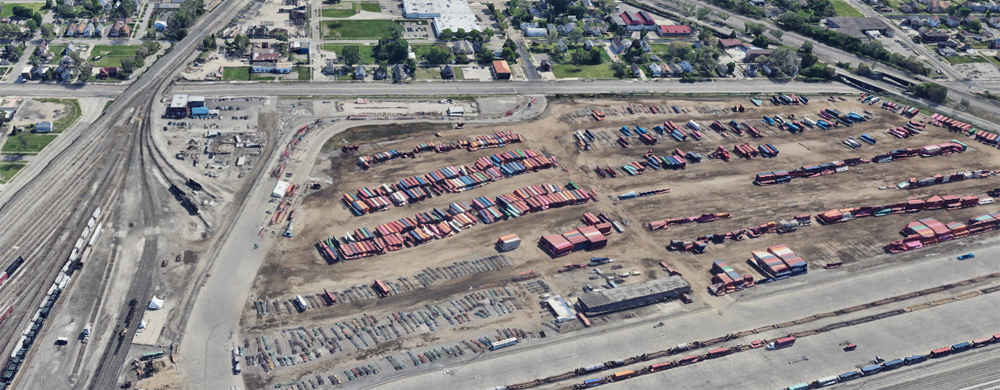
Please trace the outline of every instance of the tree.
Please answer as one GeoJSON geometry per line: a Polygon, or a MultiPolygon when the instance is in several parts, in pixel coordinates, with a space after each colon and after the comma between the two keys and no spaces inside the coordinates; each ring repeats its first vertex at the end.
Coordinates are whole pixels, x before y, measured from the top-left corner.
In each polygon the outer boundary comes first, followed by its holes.
{"type": "Polygon", "coordinates": [[[727,63],[728,74],[733,74],[735,70],[736,66],[737,65],[733,62],[728,62],[730,63],[727,63]]]}
{"type": "Polygon", "coordinates": [[[698,9],[696,14],[698,19],[700,20],[704,20],[706,16],[710,15],[712,12],[710,8],[706,7],[703,7],[698,9]]]}
{"type": "Polygon", "coordinates": [[[53,3],[52,0],[46,0],[46,2],[44,6],[43,5],[43,9],[50,9],[53,7],[53,3]]]}
{"type": "Polygon", "coordinates": [[[136,66],[135,57],[126,57],[121,59],[121,68],[122,72],[126,74],[130,74],[137,68],[136,66]]]}
{"type": "Polygon", "coordinates": [[[352,66],[361,62],[362,58],[361,57],[360,50],[359,46],[344,46],[341,51],[341,58],[344,63],[349,66],[352,66]]]}
{"type": "Polygon", "coordinates": [[[407,68],[408,73],[413,74],[414,74],[417,68],[417,65],[415,60],[411,58],[407,58],[405,64],[407,68]]]}
{"type": "Polygon", "coordinates": [[[623,78],[627,75],[626,74],[628,68],[621,62],[617,62],[610,65],[614,73],[614,76],[618,78],[623,78]]]}
{"type": "Polygon", "coordinates": [[[800,69],[800,61],[798,55],[791,49],[787,47],[779,47],[778,49],[774,50],[770,56],[771,61],[776,65],[783,75],[788,76],[795,76],[800,69]]]}
{"type": "Polygon", "coordinates": [[[54,25],[52,24],[43,24],[40,28],[42,37],[46,39],[53,39],[55,36],[54,29],[54,25]]]}
{"type": "Polygon", "coordinates": [[[467,35],[466,30],[465,32],[464,28],[460,28],[454,33],[454,37],[458,39],[464,39],[467,35]]]}
{"type": "Polygon", "coordinates": [[[980,32],[982,28],[982,24],[980,20],[972,20],[967,22],[967,25],[971,31],[978,32],[980,32]]]}
{"type": "Polygon", "coordinates": [[[449,62],[451,58],[452,54],[451,50],[442,47],[436,46],[432,46],[428,51],[424,58],[430,63],[433,64],[444,64],[449,62]]]}
{"type": "Polygon", "coordinates": [[[766,36],[762,35],[758,35],[751,43],[751,45],[762,48],[762,49],[766,49],[770,43],[768,38],[766,36]]]}
{"type": "Polygon", "coordinates": [[[959,106],[959,110],[966,111],[968,111],[969,106],[970,102],[967,98],[963,97],[960,102],[959,106]]]}
{"type": "Polygon", "coordinates": [[[562,14],[567,12],[570,0],[549,0],[548,3],[552,10],[556,14],[562,14]]]}
{"type": "Polygon", "coordinates": [[[244,35],[235,35],[233,42],[233,46],[238,54],[242,54],[250,47],[251,43],[248,37],[244,35]]]}
{"type": "Polygon", "coordinates": [[[467,38],[472,41],[475,42],[480,42],[482,39],[482,32],[478,30],[473,29],[467,33],[467,38]]]}
{"type": "Polygon", "coordinates": [[[495,60],[493,51],[491,50],[483,50],[480,54],[480,62],[485,63],[490,63],[494,61],[495,60]]]}
{"type": "Polygon", "coordinates": [[[718,17],[722,20],[724,21],[729,19],[730,15],[729,13],[723,12],[720,12],[716,13],[717,18],[718,17]]]}
{"type": "Polygon", "coordinates": [[[214,37],[210,36],[206,36],[203,40],[202,44],[203,46],[203,50],[211,50],[215,48],[216,46],[216,41],[214,37]]]}
{"type": "MultiPolygon", "coordinates": [[[[860,62],[854,72],[858,75],[866,77],[871,73],[871,70],[868,65],[862,62],[861,64],[860,62]]],[[[847,68],[849,69],[849,65],[847,68]]]]}
{"type": "Polygon", "coordinates": [[[558,32],[554,29],[547,29],[546,36],[546,40],[549,44],[553,43],[557,40],[559,36],[558,32]]]}
{"type": "Polygon", "coordinates": [[[769,34],[776,38],[779,42],[780,41],[782,36],[783,36],[783,31],[776,29],[771,29],[770,31],[769,29],[769,34]]]}
{"type": "Polygon", "coordinates": [[[487,42],[493,38],[494,32],[491,28],[484,28],[482,32],[482,40],[483,42],[487,42]]]}
{"type": "Polygon", "coordinates": [[[583,40],[583,29],[579,27],[575,27],[568,35],[568,38],[570,42],[578,44],[579,43],[583,40]]]}
{"type": "Polygon", "coordinates": [[[802,56],[801,63],[801,67],[803,68],[807,68],[812,66],[818,62],[818,57],[812,54],[803,54],[802,56]]]}
{"type": "Polygon", "coordinates": [[[274,38],[279,41],[288,42],[289,38],[286,32],[282,31],[278,31],[273,34],[274,38]]]}
{"type": "Polygon", "coordinates": [[[931,101],[937,103],[943,103],[947,97],[948,92],[947,88],[935,83],[923,83],[910,88],[917,97],[926,98],[931,101]]]}
{"type": "Polygon", "coordinates": [[[577,21],[583,19],[586,14],[587,10],[585,7],[579,6],[574,6],[569,8],[569,13],[577,17],[577,21]]]}
{"type": "Polygon", "coordinates": [[[811,54],[813,50],[813,45],[812,41],[804,41],[799,51],[805,54],[811,54]]]}
{"type": "Polygon", "coordinates": [[[19,5],[15,5],[12,9],[13,16],[24,19],[30,19],[32,16],[32,11],[25,7],[19,5]]]}
{"type": "Polygon", "coordinates": [[[507,61],[511,62],[515,61],[520,57],[516,50],[508,46],[505,46],[502,51],[502,58],[507,61]]]}
{"type": "Polygon", "coordinates": [[[75,8],[68,5],[64,4],[57,7],[56,13],[64,18],[71,19],[77,17],[78,13],[77,13],[75,8]]]}
{"type": "Polygon", "coordinates": [[[454,35],[453,31],[449,28],[446,28],[439,33],[438,38],[442,40],[450,40],[452,39],[454,35]]]}
{"type": "Polygon", "coordinates": [[[92,73],[92,67],[91,67],[87,65],[80,65],[82,66],[77,66],[77,70],[80,72],[79,79],[83,81],[87,80],[91,77],[92,73]]]}
{"type": "Polygon", "coordinates": [[[737,39],[738,37],[736,30],[732,30],[728,37],[730,39],[737,39]]]}
{"type": "Polygon", "coordinates": [[[647,36],[650,30],[645,28],[641,30],[640,31],[640,39],[642,40],[646,39],[647,36]]]}
{"type": "Polygon", "coordinates": [[[958,17],[963,19],[971,14],[972,10],[964,6],[963,6],[958,9],[957,14],[958,17]]]}

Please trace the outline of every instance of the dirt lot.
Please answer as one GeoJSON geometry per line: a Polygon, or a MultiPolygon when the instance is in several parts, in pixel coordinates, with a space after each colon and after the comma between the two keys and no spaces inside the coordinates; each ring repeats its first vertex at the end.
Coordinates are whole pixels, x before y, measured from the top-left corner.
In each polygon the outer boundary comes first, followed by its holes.
{"type": "MultiPolygon", "coordinates": [[[[298,210],[297,235],[276,245],[254,283],[257,298],[285,299],[371,284],[373,279],[390,280],[411,276],[424,269],[497,255],[493,245],[499,235],[516,234],[522,238],[521,248],[504,255],[514,263],[513,267],[438,282],[434,285],[386,299],[324,307],[293,315],[258,317],[252,305],[247,309],[243,326],[256,333],[307,323],[331,323],[360,312],[410,310],[427,302],[445,302],[478,286],[499,286],[520,272],[533,271],[557,293],[569,298],[587,283],[598,284],[585,270],[558,273],[564,263],[586,263],[591,256],[614,257],[622,271],[643,271],[643,275],[626,278],[627,284],[664,275],[657,264],[664,260],[691,281],[695,299],[721,309],[730,299],[708,296],[711,262],[725,259],[737,272],[762,277],[745,263],[751,251],[785,243],[818,271],[827,262],[844,261],[849,270],[857,270],[933,253],[952,252],[979,239],[971,237],[908,255],[887,256],[881,247],[898,237],[907,222],[921,218],[936,218],[945,224],[996,211],[995,207],[981,206],[955,211],[940,210],[857,220],[824,227],[816,223],[793,233],[709,245],[705,254],[669,252],[664,248],[673,238],[688,241],[702,235],[726,232],[802,214],[815,214],[835,208],[893,203],[935,195],[984,196],[985,190],[1000,187],[994,178],[938,185],[914,190],[895,190],[893,183],[963,170],[996,167],[998,152],[962,138],[970,147],[965,153],[929,158],[915,158],[884,164],[863,164],[832,176],[793,179],[792,183],[765,187],[753,185],[754,174],[859,157],[867,158],[899,148],[937,144],[957,137],[936,126],[908,139],[897,139],[884,131],[906,123],[907,118],[855,101],[832,103],[816,96],[810,105],[753,107],[747,100],[692,101],[654,100],[568,102],[549,104],[549,113],[535,122],[509,126],[488,126],[446,131],[440,139],[424,128],[411,138],[362,145],[361,150],[343,157],[338,149],[323,154],[311,176],[334,183],[318,191],[307,192],[298,210]],[[330,236],[340,237],[357,228],[374,226],[480,196],[494,197],[528,185],[547,183],[563,186],[570,180],[598,195],[599,202],[553,209],[487,225],[480,224],[450,238],[370,258],[329,265],[318,254],[313,244],[330,236]],[[537,150],[553,155],[563,167],[519,175],[459,194],[450,194],[356,218],[340,202],[341,195],[454,165],[472,165],[477,158],[516,148],[537,150]],[[658,155],[670,155],[675,148],[707,155],[721,144],[731,150],[734,143],[772,144],[781,152],[777,157],[743,160],[734,155],[732,161],[706,160],[678,171],[648,169],[641,176],[627,177],[619,167],[640,158],[650,148],[658,155]],[[562,233],[584,225],[580,218],[584,212],[605,213],[619,222],[629,219],[624,233],[611,234],[606,249],[575,253],[554,260],[536,244],[541,235],[562,233]],[[526,143],[501,149],[420,154],[414,159],[388,161],[363,172],[354,164],[358,156],[394,149],[407,150],[417,143],[447,141],[506,130],[524,135],[526,143]],[[633,148],[624,149],[606,141],[595,142],[595,150],[580,152],[572,141],[574,132],[588,129],[615,136],[622,125],[650,128],[666,120],[682,125],[691,119],[702,123],[704,138],[680,143],[661,135],[657,146],[645,146],[632,136],[633,148]],[[761,115],[787,114],[816,118],[822,108],[873,112],[874,120],[848,128],[810,129],[797,135],[761,123],[761,115]],[[735,137],[724,139],[706,126],[716,119],[725,123],[731,119],[744,120],[761,130],[765,138],[735,137]],[[704,224],[679,225],[651,233],[646,226],[650,220],[730,212],[733,218],[704,224]],[[624,114],[628,103],[682,108],[682,114],[624,114]],[[589,107],[622,112],[602,122],[565,116],[589,107]],[[617,202],[609,198],[626,192],[670,188],[671,193],[617,202]],[[879,144],[850,150],[839,142],[866,133],[875,137],[879,144]],[[595,165],[615,167],[621,177],[602,179],[593,172],[595,165]],[[728,111],[735,103],[749,106],[744,114],[728,111]]],[[[507,283],[526,307],[516,319],[502,318],[525,329],[546,330],[536,324],[552,320],[538,305],[536,294],[515,283],[507,283]]],[[[454,335],[435,333],[435,338],[468,338],[494,326],[490,319],[457,330],[454,335]]]]}

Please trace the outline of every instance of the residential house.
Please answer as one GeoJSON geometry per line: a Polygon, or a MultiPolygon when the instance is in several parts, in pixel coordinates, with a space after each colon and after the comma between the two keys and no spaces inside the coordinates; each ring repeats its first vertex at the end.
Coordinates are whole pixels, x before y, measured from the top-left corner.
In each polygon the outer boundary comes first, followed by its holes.
{"type": "Polygon", "coordinates": [[[945,57],[949,57],[953,56],[957,54],[957,52],[955,49],[948,47],[944,47],[946,48],[940,48],[938,49],[938,53],[945,57]]]}
{"type": "Polygon", "coordinates": [[[63,64],[55,69],[54,74],[55,78],[60,82],[68,82],[72,81],[73,75],[73,68],[69,65],[63,64]]]}
{"type": "Polygon", "coordinates": [[[766,64],[761,64],[759,68],[758,67],[759,72],[761,72],[767,77],[773,77],[778,75],[778,69],[777,67],[773,67],[769,64],[765,63],[766,64]]]}
{"type": "Polygon", "coordinates": [[[922,43],[938,42],[942,42],[946,41],[950,38],[949,34],[941,32],[933,31],[921,31],[920,36],[922,43]]]}
{"type": "Polygon", "coordinates": [[[686,61],[681,61],[681,62],[677,64],[679,65],[683,73],[689,73],[693,71],[691,64],[686,61]]]}
{"type": "Polygon", "coordinates": [[[658,55],[654,54],[650,55],[650,61],[657,62],[661,62],[662,60],[658,55]]]}
{"type": "Polygon", "coordinates": [[[680,65],[679,65],[675,63],[671,63],[668,65],[669,69],[669,74],[672,76],[678,77],[682,75],[684,73],[683,70],[680,65]]]}
{"type": "Polygon", "coordinates": [[[650,53],[651,51],[651,47],[648,41],[646,40],[641,40],[640,42],[640,46],[643,52],[646,53],[650,53]]]}
{"type": "Polygon", "coordinates": [[[983,4],[970,1],[965,2],[960,5],[969,9],[973,12],[980,13],[985,12],[987,9],[986,5],[983,4]]]}
{"type": "Polygon", "coordinates": [[[336,61],[329,59],[327,59],[326,63],[322,69],[322,73],[328,75],[335,75],[337,72],[336,64],[335,66],[336,61]]]}
{"type": "Polygon", "coordinates": [[[744,75],[748,77],[755,77],[757,76],[758,66],[755,62],[750,64],[746,64],[744,67],[744,75]]]}
{"type": "Polygon", "coordinates": [[[367,74],[364,66],[362,65],[357,65],[355,68],[354,73],[353,75],[355,80],[363,80],[366,78],[367,74]]]}
{"type": "Polygon", "coordinates": [[[956,16],[949,16],[944,22],[947,26],[952,27],[958,27],[961,23],[961,19],[960,19],[956,16]]]}
{"type": "Polygon", "coordinates": [[[118,76],[118,67],[102,67],[99,71],[97,77],[99,79],[105,79],[118,76]]]}
{"type": "Polygon", "coordinates": [[[564,52],[568,51],[568,47],[567,45],[562,38],[560,38],[556,41],[556,45],[559,51],[564,52]]]}
{"type": "Polygon", "coordinates": [[[616,54],[621,54],[627,51],[631,45],[631,41],[627,40],[623,41],[620,38],[616,37],[612,39],[610,47],[612,51],[616,54]]]}
{"type": "Polygon", "coordinates": [[[584,43],[584,49],[588,51],[592,49],[594,45],[592,41],[590,40],[586,40],[584,43]]]}
{"type": "Polygon", "coordinates": [[[31,71],[31,75],[30,80],[39,80],[48,79],[49,68],[40,66],[34,66],[31,71]]]}
{"type": "Polygon", "coordinates": [[[996,38],[998,39],[994,39],[990,44],[989,48],[992,49],[1000,49],[1000,38],[996,38]]]}
{"type": "Polygon", "coordinates": [[[120,28],[119,33],[120,38],[121,37],[125,37],[126,38],[131,36],[132,29],[130,25],[126,24],[125,24],[120,28]]]}
{"type": "Polygon", "coordinates": [[[575,27],[576,29],[576,25],[571,23],[568,23],[561,25],[556,28],[557,32],[561,35],[568,35],[575,27]]]}
{"type": "Polygon", "coordinates": [[[641,68],[637,65],[633,63],[630,67],[631,72],[634,78],[635,77],[641,77],[642,73],[641,68]]]}
{"type": "Polygon", "coordinates": [[[540,64],[539,69],[546,72],[551,71],[552,65],[551,61],[550,61],[546,59],[542,60],[540,64]]]}
{"type": "Polygon", "coordinates": [[[33,132],[38,133],[51,133],[53,130],[53,125],[51,121],[42,121],[35,124],[33,132]]]}
{"type": "Polygon", "coordinates": [[[547,33],[546,29],[540,28],[526,28],[525,30],[524,28],[524,33],[525,37],[546,37],[547,33]]]}
{"type": "Polygon", "coordinates": [[[8,17],[2,17],[4,18],[0,18],[0,24],[9,24],[10,22],[10,18],[8,17]]]}
{"type": "Polygon", "coordinates": [[[723,39],[719,39],[718,44],[720,48],[724,50],[726,49],[735,48],[743,45],[743,42],[738,39],[731,39],[725,38],[723,39]]]}
{"type": "Polygon", "coordinates": [[[966,44],[957,49],[957,50],[963,52],[968,53],[972,51],[972,47],[970,45],[966,44]]]}
{"type": "Polygon", "coordinates": [[[931,0],[926,8],[926,12],[931,13],[943,13],[947,12],[947,9],[951,6],[951,2],[947,1],[931,0]]]}
{"type": "MultiPolygon", "coordinates": [[[[109,37],[116,37],[120,36],[121,30],[124,25],[124,22],[119,20],[120,21],[115,21],[108,34],[109,37]]],[[[72,29],[72,24],[71,27],[66,31],[68,35],[68,31],[72,29]]]]}
{"type": "Polygon", "coordinates": [[[64,36],[71,37],[75,36],[77,28],[77,23],[71,23],[67,28],[64,36]]]}
{"type": "Polygon", "coordinates": [[[662,77],[662,69],[659,64],[658,64],[654,62],[649,65],[650,77],[662,77]]]}
{"type": "Polygon", "coordinates": [[[940,24],[940,18],[937,16],[932,16],[925,20],[925,24],[929,27],[933,27],[931,28],[938,27],[940,24]]]}
{"type": "Polygon", "coordinates": [[[965,18],[963,19],[963,23],[967,25],[972,22],[975,21],[979,21],[979,19],[977,16],[970,14],[965,18]]]}
{"type": "MultiPolygon", "coordinates": [[[[904,4],[899,6],[899,8],[900,12],[905,13],[916,13],[919,8],[915,7],[910,4],[904,4]]],[[[754,74],[756,74],[756,70],[755,69],[754,74]]]]}
{"type": "Polygon", "coordinates": [[[49,49],[49,42],[44,40],[37,46],[37,52],[40,54],[47,53],[49,49]]]}
{"type": "Polygon", "coordinates": [[[770,56],[774,51],[770,49],[751,49],[746,51],[745,56],[743,60],[745,62],[754,62],[755,59],[761,56],[770,56]]]}
{"type": "Polygon", "coordinates": [[[547,33],[554,33],[557,35],[558,35],[558,31],[555,25],[553,24],[548,24],[546,27],[547,33]]]}
{"type": "Polygon", "coordinates": [[[94,24],[90,23],[85,28],[82,35],[84,37],[90,37],[94,36],[95,28],[94,24]]]}
{"type": "Polygon", "coordinates": [[[686,37],[691,35],[692,31],[690,26],[680,25],[661,25],[657,26],[656,33],[661,37],[686,37]]]}
{"type": "Polygon", "coordinates": [[[987,24],[991,27],[996,28],[1000,28],[1000,17],[991,17],[987,22],[987,24]]]}
{"type": "Polygon", "coordinates": [[[384,70],[380,67],[376,68],[373,72],[373,80],[377,80],[375,81],[382,80],[388,78],[388,70],[384,70]]]}
{"type": "Polygon", "coordinates": [[[664,62],[662,62],[658,63],[661,71],[661,77],[665,78],[670,76],[671,71],[668,65],[664,62]]]}
{"type": "Polygon", "coordinates": [[[955,49],[959,47],[958,43],[951,41],[945,41],[943,42],[938,42],[937,44],[937,48],[950,48],[955,49]]]}
{"type": "Polygon", "coordinates": [[[455,74],[453,68],[449,65],[445,65],[441,70],[441,75],[442,79],[447,80],[453,79],[455,78],[455,74]]]}
{"type": "Polygon", "coordinates": [[[525,30],[529,28],[538,28],[539,26],[540,25],[536,22],[523,22],[519,25],[521,30],[525,30]]]}
{"type": "Polygon", "coordinates": [[[726,77],[729,73],[728,66],[724,64],[718,64],[715,70],[717,74],[721,77],[726,77]]]}
{"type": "Polygon", "coordinates": [[[920,27],[923,25],[923,21],[917,16],[909,16],[906,20],[907,23],[910,27],[915,29],[920,27]]]}
{"type": "Polygon", "coordinates": [[[102,36],[105,29],[105,25],[99,22],[95,24],[95,28],[92,37],[99,38],[102,36]]]}
{"type": "Polygon", "coordinates": [[[474,54],[474,49],[472,45],[469,41],[465,40],[461,40],[453,43],[452,46],[452,50],[455,55],[465,55],[474,54]]]}

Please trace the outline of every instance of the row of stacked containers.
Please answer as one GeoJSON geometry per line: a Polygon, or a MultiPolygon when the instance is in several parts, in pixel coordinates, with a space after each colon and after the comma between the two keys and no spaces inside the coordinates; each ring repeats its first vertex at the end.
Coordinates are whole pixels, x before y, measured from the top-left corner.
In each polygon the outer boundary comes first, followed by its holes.
{"type": "Polygon", "coordinates": [[[940,114],[933,114],[930,118],[932,124],[947,128],[949,131],[962,133],[968,135],[972,132],[973,128],[971,124],[965,123],[940,114]]]}
{"type": "Polygon", "coordinates": [[[920,249],[927,246],[935,245],[942,242],[995,230],[1000,224],[1000,213],[982,215],[971,219],[965,224],[958,222],[953,222],[946,225],[932,218],[921,219],[909,223],[901,232],[906,238],[892,242],[885,248],[891,253],[898,253],[906,251],[920,249]]]}
{"type": "MultiPolygon", "coordinates": [[[[366,228],[357,229],[346,237],[343,243],[335,239],[327,239],[317,244],[319,251],[331,262],[356,259],[378,255],[422,244],[430,241],[449,237],[481,222],[487,224],[492,223],[507,217],[514,218],[533,212],[538,212],[552,208],[585,203],[592,199],[592,195],[580,189],[572,190],[564,190],[558,186],[550,184],[541,184],[521,188],[510,194],[501,195],[493,199],[485,197],[478,197],[469,202],[461,202],[451,203],[445,211],[435,208],[428,212],[417,213],[413,218],[404,218],[377,226],[373,230],[366,228]]],[[[610,225],[606,228],[610,231],[610,225]]]]}
{"type": "Polygon", "coordinates": [[[816,221],[825,224],[832,224],[853,219],[871,216],[881,217],[891,214],[911,213],[923,210],[933,210],[942,209],[953,210],[976,206],[980,198],[976,196],[970,196],[960,197],[956,195],[946,195],[944,196],[933,196],[925,200],[913,199],[899,203],[873,206],[867,206],[830,210],[816,215],[816,221]]]}
{"type": "Polygon", "coordinates": [[[450,166],[423,175],[403,179],[390,185],[384,184],[376,188],[365,187],[357,190],[356,194],[344,193],[342,201],[357,216],[389,209],[394,205],[398,207],[418,202],[427,198],[440,195],[446,192],[456,193],[483,186],[498,180],[528,172],[551,168],[553,164],[552,159],[532,150],[514,150],[481,158],[472,166],[464,166],[460,168],[450,166]]]}
{"type": "Polygon", "coordinates": [[[718,296],[755,286],[752,275],[747,275],[743,276],[738,273],[724,261],[718,260],[713,263],[712,273],[714,274],[712,280],[713,284],[709,286],[709,291],[713,294],[718,296]]]}
{"type": "Polygon", "coordinates": [[[560,257],[576,251],[600,249],[606,247],[607,243],[606,235],[611,235],[611,226],[608,224],[605,231],[600,230],[597,226],[589,226],[583,227],[558,235],[552,235],[542,236],[539,243],[554,257],[560,257]]]}
{"type": "Polygon", "coordinates": [[[846,172],[850,166],[871,162],[884,163],[900,160],[915,156],[927,157],[940,156],[963,152],[967,149],[967,145],[956,140],[950,142],[927,146],[920,148],[897,149],[885,154],[879,154],[870,159],[854,158],[818,165],[804,166],[792,171],[776,171],[757,174],[754,183],[762,186],[767,185],[786,183],[797,177],[804,177],[809,178],[830,175],[835,173],[846,172]]]}
{"type": "Polygon", "coordinates": [[[807,263],[785,245],[778,245],[776,246],[768,247],[766,252],[758,251],[751,251],[752,257],[751,262],[768,276],[772,278],[779,279],[808,272],[807,263]]]}
{"type": "Polygon", "coordinates": [[[936,174],[931,177],[922,179],[911,178],[906,181],[896,186],[902,189],[914,189],[933,185],[966,180],[979,179],[995,176],[1000,171],[980,170],[970,170],[955,172],[943,175],[941,174],[936,174]]]}
{"type": "Polygon", "coordinates": [[[372,165],[388,161],[399,158],[415,158],[415,154],[433,151],[437,153],[442,153],[457,149],[465,149],[471,152],[481,149],[488,148],[500,148],[510,144],[523,142],[523,136],[506,131],[497,133],[477,136],[474,141],[459,140],[449,143],[438,143],[430,142],[417,144],[412,151],[402,151],[392,150],[359,157],[358,161],[358,165],[367,170],[372,165]]]}

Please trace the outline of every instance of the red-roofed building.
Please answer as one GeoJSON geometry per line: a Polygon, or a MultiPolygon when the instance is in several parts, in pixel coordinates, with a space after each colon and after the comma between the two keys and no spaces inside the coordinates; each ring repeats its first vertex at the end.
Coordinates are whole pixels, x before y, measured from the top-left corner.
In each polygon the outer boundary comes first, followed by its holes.
{"type": "Polygon", "coordinates": [[[642,21],[634,14],[630,12],[626,11],[627,12],[623,12],[619,15],[626,24],[630,26],[637,26],[642,24],[642,21]]]}
{"type": "Polygon", "coordinates": [[[657,34],[662,37],[686,37],[691,35],[692,31],[690,26],[680,25],[661,25],[657,27],[657,34]]]}
{"type": "Polygon", "coordinates": [[[650,26],[647,28],[654,28],[656,23],[655,22],[651,15],[649,14],[645,11],[641,11],[637,13],[637,14],[642,24],[646,26],[650,26]]]}
{"type": "Polygon", "coordinates": [[[727,49],[739,47],[743,45],[743,42],[738,39],[719,39],[719,47],[723,49],[727,49]]]}

